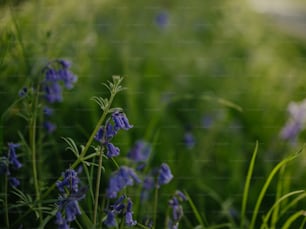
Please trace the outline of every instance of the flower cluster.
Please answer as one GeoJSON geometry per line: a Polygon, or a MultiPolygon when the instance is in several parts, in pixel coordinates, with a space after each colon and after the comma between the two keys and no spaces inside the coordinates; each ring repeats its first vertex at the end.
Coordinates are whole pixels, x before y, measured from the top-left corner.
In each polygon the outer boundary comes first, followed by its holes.
{"type": "Polygon", "coordinates": [[[119,197],[114,204],[110,206],[108,210],[106,219],[104,220],[104,224],[108,227],[115,227],[117,224],[116,220],[116,216],[121,215],[123,215],[125,218],[125,224],[128,226],[135,226],[137,223],[137,221],[133,219],[132,204],[133,206],[133,204],[130,198],[127,198],[127,203],[123,203],[126,198],[124,195],[120,197],[119,197]]]}
{"type": "MultiPolygon", "coordinates": [[[[62,93],[62,88],[61,84],[63,84],[66,89],[70,89],[73,88],[74,84],[77,80],[77,78],[70,70],[71,63],[65,60],[60,59],[49,63],[44,69],[45,78],[42,82],[42,88],[44,97],[47,103],[51,104],[57,102],[61,102],[63,98],[62,93]]],[[[46,129],[48,133],[52,133],[56,129],[56,125],[51,122],[46,120],[43,125],[45,129],[46,129]]],[[[50,107],[46,106],[44,108],[44,114],[46,118],[50,117],[54,111],[50,107]]]]}
{"type": "Polygon", "coordinates": [[[174,195],[169,201],[168,203],[170,207],[171,209],[172,207],[172,216],[170,220],[169,219],[168,228],[171,229],[176,229],[178,228],[180,219],[183,217],[183,208],[181,204],[180,203],[187,200],[186,196],[180,191],[177,190],[174,195]]]}
{"type": "Polygon", "coordinates": [[[139,183],[141,182],[137,175],[133,169],[125,166],[121,166],[118,171],[115,172],[111,177],[109,182],[109,186],[107,190],[106,189],[106,194],[108,198],[116,198],[118,193],[119,192],[124,188],[127,186],[131,186],[134,185],[134,182],[139,183]]]}
{"type": "Polygon", "coordinates": [[[12,187],[16,187],[19,186],[20,182],[16,177],[12,177],[11,174],[10,168],[14,169],[14,170],[18,169],[23,166],[22,165],[17,158],[16,149],[21,145],[13,143],[8,143],[8,150],[7,154],[0,158],[0,174],[6,174],[4,175],[8,176],[8,180],[10,184],[12,187]]]}
{"type": "Polygon", "coordinates": [[[86,187],[79,188],[80,179],[78,178],[78,174],[80,171],[76,172],[75,170],[71,169],[67,169],[62,175],[64,180],[60,181],[57,181],[56,185],[60,193],[58,204],[58,209],[56,213],[56,219],[55,223],[57,224],[60,229],[69,229],[69,223],[75,220],[77,215],[80,215],[81,213],[79,206],[78,201],[84,198],[86,193],[87,189],[86,187]]]}
{"type": "Polygon", "coordinates": [[[306,116],[306,100],[303,101],[299,103],[291,102],[288,106],[288,112],[290,116],[289,119],[286,124],[281,131],[280,136],[282,138],[286,140],[289,140],[293,142],[295,141],[299,133],[305,128],[306,116]]]}
{"type": "Polygon", "coordinates": [[[126,116],[123,112],[117,111],[115,111],[108,120],[104,126],[101,126],[97,133],[96,132],[95,140],[99,141],[102,145],[104,145],[107,150],[106,156],[110,158],[117,156],[120,154],[120,149],[112,144],[110,141],[117,133],[120,129],[127,130],[128,130],[134,126],[130,125],[128,120],[126,116]]]}

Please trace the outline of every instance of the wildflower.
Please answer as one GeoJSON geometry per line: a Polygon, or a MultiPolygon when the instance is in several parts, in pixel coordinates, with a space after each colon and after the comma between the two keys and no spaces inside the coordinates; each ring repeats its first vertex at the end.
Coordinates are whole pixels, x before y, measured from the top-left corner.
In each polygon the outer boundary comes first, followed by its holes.
{"type": "Polygon", "coordinates": [[[107,152],[106,156],[110,158],[113,157],[118,156],[120,152],[120,150],[117,146],[116,148],[112,143],[108,143],[106,144],[107,152]]]}
{"type": "Polygon", "coordinates": [[[182,208],[181,202],[186,201],[187,199],[186,197],[181,191],[177,190],[174,195],[168,202],[169,205],[172,210],[172,216],[170,220],[169,221],[168,227],[169,229],[173,229],[178,228],[179,222],[183,216],[184,215],[183,210],[183,206],[182,208]]]}
{"type": "Polygon", "coordinates": [[[43,109],[43,112],[45,116],[51,116],[53,113],[53,109],[47,106],[46,105],[43,109]]]}
{"type": "Polygon", "coordinates": [[[108,227],[115,227],[117,224],[115,218],[115,213],[112,211],[108,211],[106,219],[104,222],[104,224],[108,227]]]}
{"type": "Polygon", "coordinates": [[[166,184],[170,182],[172,180],[173,176],[169,167],[166,163],[164,163],[160,166],[158,180],[158,185],[161,185],[166,184]]]}
{"type": "Polygon", "coordinates": [[[60,84],[56,82],[52,82],[52,83],[47,84],[43,87],[44,89],[45,95],[45,99],[50,103],[61,102],[62,100],[62,90],[60,84]]]}
{"type": "Polygon", "coordinates": [[[128,130],[134,126],[130,125],[128,120],[126,116],[123,112],[117,112],[117,111],[113,113],[112,112],[111,119],[108,119],[105,125],[106,126],[101,126],[95,136],[95,140],[100,142],[107,149],[107,153],[106,154],[109,158],[114,157],[119,155],[120,151],[120,149],[112,144],[113,143],[110,143],[111,139],[115,136],[120,129],[128,130]],[[114,124],[111,123],[112,120],[114,124]]]}
{"type": "Polygon", "coordinates": [[[60,193],[58,204],[58,210],[56,214],[56,219],[55,223],[61,228],[70,228],[67,224],[75,220],[77,215],[80,215],[81,213],[79,206],[78,201],[86,197],[85,196],[87,191],[87,187],[83,187],[79,188],[80,179],[77,176],[80,171],[76,172],[75,170],[71,169],[67,169],[62,175],[64,180],[56,182],[56,185],[60,193]]]}
{"type": "Polygon", "coordinates": [[[136,162],[144,162],[148,159],[151,152],[151,147],[147,142],[140,140],[138,141],[137,141],[132,149],[128,152],[127,157],[132,160],[136,162]]]}
{"type": "Polygon", "coordinates": [[[9,177],[8,178],[9,183],[12,187],[16,187],[20,185],[20,180],[15,177],[11,176],[10,167],[14,169],[18,169],[23,166],[22,165],[19,161],[17,157],[16,150],[21,145],[13,143],[8,143],[8,150],[7,155],[2,156],[0,159],[0,174],[3,174],[9,177]]]}
{"type": "Polygon", "coordinates": [[[129,198],[128,200],[126,214],[125,220],[126,224],[126,225],[131,226],[133,226],[137,224],[137,221],[135,220],[133,220],[132,215],[133,214],[132,209],[132,202],[129,198]]]}
{"type": "Polygon", "coordinates": [[[306,100],[303,101],[299,103],[291,102],[288,107],[288,112],[290,116],[289,119],[286,124],[281,131],[280,136],[282,138],[286,140],[289,140],[294,141],[299,133],[301,131],[305,128],[304,126],[306,119],[306,100]]]}
{"type": "Polygon", "coordinates": [[[168,25],[169,19],[168,13],[165,11],[161,11],[156,15],[155,20],[156,25],[160,27],[160,28],[164,28],[168,25]]]}
{"type": "Polygon", "coordinates": [[[8,144],[9,149],[8,153],[8,157],[9,161],[15,169],[17,169],[21,167],[22,165],[18,160],[16,153],[16,147],[17,149],[20,145],[19,144],[9,143],[8,144]]]}
{"type": "Polygon", "coordinates": [[[9,181],[8,179],[10,185],[13,187],[16,187],[20,185],[20,183],[19,179],[18,179],[15,177],[9,177],[9,181]]]}
{"type": "Polygon", "coordinates": [[[48,134],[49,132],[49,134],[55,131],[57,127],[56,125],[49,121],[45,121],[43,124],[43,126],[46,130],[48,134]]]}
{"type": "Polygon", "coordinates": [[[129,186],[131,186],[135,183],[133,182],[139,183],[140,181],[134,170],[125,166],[121,166],[117,172],[112,175],[109,182],[109,186],[107,190],[106,189],[106,194],[108,198],[114,198],[118,195],[116,194],[121,191],[124,187],[129,186]]]}
{"type": "Polygon", "coordinates": [[[121,129],[127,130],[133,127],[134,126],[130,125],[128,120],[126,116],[123,112],[122,112],[117,111],[112,114],[112,118],[115,124],[114,129],[116,131],[120,130],[121,129]]]}
{"type": "Polygon", "coordinates": [[[193,148],[195,144],[195,140],[193,134],[190,132],[186,132],[184,135],[184,141],[185,145],[188,149],[192,149],[193,148]]]}

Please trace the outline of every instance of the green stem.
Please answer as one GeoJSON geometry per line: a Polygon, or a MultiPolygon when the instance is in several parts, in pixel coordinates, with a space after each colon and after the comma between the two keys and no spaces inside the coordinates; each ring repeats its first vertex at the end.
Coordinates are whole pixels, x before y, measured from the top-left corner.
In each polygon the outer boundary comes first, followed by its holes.
{"type": "Polygon", "coordinates": [[[38,101],[39,97],[39,87],[38,85],[37,90],[34,99],[33,110],[33,114],[32,118],[30,122],[29,134],[30,138],[30,146],[32,154],[32,167],[34,183],[36,198],[37,204],[38,202],[39,216],[40,222],[42,222],[42,214],[40,200],[41,199],[40,194],[40,190],[38,177],[37,170],[37,164],[36,145],[36,140],[37,118],[38,101]]]}
{"type": "Polygon", "coordinates": [[[157,187],[155,188],[154,201],[153,216],[153,229],[156,228],[157,211],[158,203],[158,193],[159,187],[157,187]]]}
{"type": "Polygon", "coordinates": [[[8,177],[6,174],[5,178],[4,191],[4,202],[5,216],[5,220],[6,228],[10,228],[9,218],[8,209],[8,177]]]}
{"type": "Polygon", "coordinates": [[[94,208],[93,223],[94,227],[96,227],[97,217],[97,215],[99,200],[100,185],[101,179],[102,167],[103,155],[103,146],[101,146],[101,148],[99,158],[97,175],[96,184],[95,197],[94,208]]]}

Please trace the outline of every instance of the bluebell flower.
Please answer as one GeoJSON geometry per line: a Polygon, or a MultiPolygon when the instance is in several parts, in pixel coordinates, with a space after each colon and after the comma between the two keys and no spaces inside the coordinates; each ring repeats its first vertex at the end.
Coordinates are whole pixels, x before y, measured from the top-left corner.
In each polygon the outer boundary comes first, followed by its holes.
{"type": "Polygon", "coordinates": [[[108,227],[115,227],[117,225],[115,217],[115,213],[112,211],[108,211],[107,216],[103,223],[108,227]]]}
{"type": "Polygon", "coordinates": [[[158,180],[158,185],[161,185],[166,184],[170,182],[172,180],[173,176],[169,167],[166,163],[164,163],[160,166],[158,180]]]}
{"type": "Polygon", "coordinates": [[[119,192],[124,188],[127,186],[131,186],[135,183],[134,182],[138,183],[141,181],[140,180],[134,171],[134,170],[125,166],[121,166],[118,171],[115,172],[111,177],[109,181],[109,185],[106,191],[106,194],[108,198],[116,198],[118,193],[119,192]]]}
{"type": "Polygon", "coordinates": [[[65,192],[65,188],[67,188],[72,192],[77,192],[78,190],[78,188],[80,181],[79,177],[78,179],[78,174],[75,170],[71,169],[67,169],[66,171],[62,173],[63,180],[61,181],[57,181],[56,184],[57,187],[60,192],[63,193],[65,192]]]}
{"type": "Polygon", "coordinates": [[[58,77],[57,71],[55,69],[51,68],[47,68],[45,71],[45,79],[47,82],[51,82],[52,83],[57,82],[59,78],[58,77]]]}
{"type": "Polygon", "coordinates": [[[129,198],[128,200],[126,214],[125,219],[126,225],[131,226],[133,226],[137,224],[137,221],[135,220],[133,220],[133,216],[131,215],[133,215],[132,208],[132,202],[129,198]]]}
{"type": "Polygon", "coordinates": [[[56,185],[60,193],[60,196],[58,202],[58,210],[56,214],[56,219],[55,223],[61,228],[70,228],[67,224],[75,220],[77,215],[80,215],[81,213],[78,202],[85,197],[87,191],[87,187],[79,188],[80,179],[77,176],[80,171],[76,172],[76,171],[72,169],[68,169],[62,174],[63,178],[62,182],[57,180],[56,185]]]}
{"type": "Polygon", "coordinates": [[[53,114],[54,110],[51,108],[47,106],[46,105],[43,109],[43,112],[45,116],[51,116],[53,114]]]}
{"type": "Polygon", "coordinates": [[[121,129],[127,130],[133,127],[133,125],[130,125],[128,120],[126,116],[123,112],[122,112],[117,111],[112,114],[112,118],[115,124],[114,128],[116,132],[117,131],[121,129]]]}
{"type": "Polygon", "coordinates": [[[192,149],[193,148],[195,144],[195,140],[193,134],[190,132],[185,132],[184,137],[184,141],[185,145],[188,149],[192,149]]]}
{"type": "Polygon", "coordinates": [[[60,81],[61,80],[63,81],[66,88],[69,89],[73,88],[74,84],[77,80],[77,78],[73,73],[66,69],[60,69],[60,71],[59,69],[57,73],[60,81]]]}
{"type": "Polygon", "coordinates": [[[15,177],[9,177],[8,182],[9,180],[9,184],[13,187],[16,187],[20,185],[20,183],[19,179],[18,179],[15,177]]]}
{"type": "Polygon", "coordinates": [[[155,18],[155,22],[160,28],[164,28],[168,25],[169,21],[169,17],[168,12],[164,11],[160,11],[160,13],[159,11],[155,18]]]}
{"type": "Polygon", "coordinates": [[[281,131],[280,136],[281,138],[292,141],[295,141],[299,133],[305,128],[306,116],[306,100],[303,101],[299,103],[291,102],[288,107],[288,112],[290,116],[289,119],[286,124],[281,131]]]}
{"type": "Polygon", "coordinates": [[[49,121],[45,121],[43,124],[43,126],[47,132],[48,133],[50,134],[56,130],[57,126],[53,123],[49,121]]]}
{"type": "Polygon", "coordinates": [[[56,60],[59,62],[57,63],[60,63],[63,68],[66,69],[70,68],[71,66],[71,62],[67,60],[61,59],[56,60]]]}
{"type": "Polygon", "coordinates": [[[120,151],[121,150],[117,147],[116,147],[111,143],[107,143],[106,145],[107,153],[108,154],[106,154],[108,158],[111,158],[119,155],[120,151]]]}
{"type": "Polygon", "coordinates": [[[151,152],[151,145],[146,142],[142,140],[138,140],[140,141],[137,141],[132,149],[128,152],[127,157],[132,160],[136,162],[144,162],[148,159],[151,152]]]}
{"type": "Polygon", "coordinates": [[[44,95],[46,100],[50,103],[61,102],[63,98],[62,97],[62,89],[59,83],[55,82],[53,83],[51,83],[44,85],[43,90],[44,88],[45,95],[44,95]]]}
{"type": "Polygon", "coordinates": [[[178,228],[179,222],[183,216],[184,215],[183,208],[181,204],[181,202],[186,201],[187,199],[186,197],[181,191],[177,190],[174,195],[169,201],[168,203],[170,207],[171,209],[172,207],[172,216],[170,220],[169,221],[168,227],[169,229],[178,228]]]}
{"type": "Polygon", "coordinates": [[[17,148],[21,145],[13,143],[8,143],[8,158],[11,165],[12,163],[13,168],[17,169],[21,167],[22,165],[19,161],[16,154],[16,148],[17,148]]]}

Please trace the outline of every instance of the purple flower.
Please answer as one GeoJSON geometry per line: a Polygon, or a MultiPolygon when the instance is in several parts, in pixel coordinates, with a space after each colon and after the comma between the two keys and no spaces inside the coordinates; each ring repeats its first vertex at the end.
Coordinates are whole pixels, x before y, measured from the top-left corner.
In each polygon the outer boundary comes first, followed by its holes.
{"type": "Polygon", "coordinates": [[[20,183],[19,179],[18,179],[15,177],[9,177],[9,182],[12,187],[16,187],[20,185],[20,183]]]}
{"type": "Polygon", "coordinates": [[[46,105],[43,109],[43,112],[45,116],[51,116],[53,114],[54,110],[51,108],[47,106],[46,105]]]}
{"type": "Polygon", "coordinates": [[[58,229],[70,229],[69,225],[67,224],[67,220],[63,218],[61,213],[58,211],[56,214],[56,219],[55,223],[58,225],[58,229]]]}
{"type": "Polygon", "coordinates": [[[136,162],[143,162],[147,161],[148,158],[151,152],[151,147],[147,142],[140,140],[138,141],[137,141],[132,149],[128,152],[127,157],[132,160],[136,162]]]}
{"type": "Polygon", "coordinates": [[[71,62],[67,60],[62,59],[58,59],[60,60],[57,60],[61,65],[64,69],[66,69],[70,68],[71,64],[71,62]]]}
{"type": "Polygon", "coordinates": [[[56,130],[57,126],[51,122],[49,121],[45,121],[43,124],[43,126],[47,132],[48,133],[50,134],[56,130]]]}
{"type": "Polygon", "coordinates": [[[168,25],[169,17],[167,12],[165,11],[160,11],[156,16],[155,18],[155,22],[160,28],[164,28],[168,25]]]}
{"type": "Polygon", "coordinates": [[[62,174],[63,180],[56,183],[57,188],[60,192],[60,195],[58,203],[58,210],[56,214],[56,219],[55,223],[58,224],[59,228],[69,228],[66,222],[71,222],[75,220],[77,215],[80,215],[81,213],[79,206],[78,201],[86,197],[85,196],[87,191],[87,187],[83,187],[79,188],[80,179],[77,176],[79,173],[72,169],[68,169],[62,174]]]}
{"type": "Polygon", "coordinates": [[[116,147],[111,143],[107,143],[106,146],[107,150],[107,154],[106,154],[108,158],[111,158],[119,155],[120,151],[121,150],[117,147],[116,147]]]}
{"type": "Polygon", "coordinates": [[[78,174],[75,170],[71,169],[67,169],[63,174],[62,172],[63,180],[61,181],[57,181],[56,184],[57,187],[60,192],[63,193],[65,192],[65,188],[69,188],[67,189],[71,192],[77,192],[78,190],[78,186],[80,182],[80,179],[78,178],[78,174]]]}
{"type": "Polygon", "coordinates": [[[173,176],[169,167],[166,163],[163,163],[160,167],[159,171],[158,182],[159,185],[167,184],[168,183],[172,180],[173,176]]]}
{"type": "Polygon", "coordinates": [[[299,103],[291,102],[288,107],[288,112],[290,116],[289,119],[286,124],[281,131],[280,136],[282,138],[288,140],[294,141],[297,137],[298,134],[305,128],[304,126],[306,119],[306,100],[303,101],[299,103]]]}
{"type": "Polygon", "coordinates": [[[108,211],[107,216],[104,222],[104,224],[108,227],[115,227],[117,224],[115,219],[115,215],[113,211],[108,211]]]}
{"type": "Polygon", "coordinates": [[[109,183],[108,189],[106,190],[106,194],[108,198],[116,198],[117,194],[124,188],[127,186],[131,186],[135,183],[133,182],[139,183],[140,181],[134,170],[125,166],[121,166],[118,171],[111,176],[109,183]]]}
{"type": "Polygon", "coordinates": [[[131,226],[133,226],[137,224],[137,221],[135,220],[133,220],[132,213],[133,215],[132,208],[132,202],[129,198],[128,200],[126,214],[126,215],[125,219],[126,225],[131,226]]]}
{"type": "Polygon", "coordinates": [[[50,103],[61,102],[62,100],[62,89],[60,85],[56,82],[51,82],[53,83],[46,84],[44,87],[45,99],[50,103]]]}
{"type": "Polygon", "coordinates": [[[168,203],[170,207],[171,209],[172,207],[172,217],[170,221],[169,222],[168,228],[178,228],[179,222],[181,218],[182,218],[184,214],[182,205],[179,203],[187,200],[186,196],[180,191],[177,190],[174,195],[169,201],[168,203]]]}
{"type": "Polygon", "coordinates": [[[116,131],[117,131],[121,129],[127,130],[133,127],[134,126],[130,125],[128,120],[125,114],[122,112],[117,111],[112,114],[112,118],[115,124],[114,129],[116,131]]]}
{"type": "Polygon", "coordinates": [[[9,143],[8,144],[9,149],[8,152],[8,158],[11,165],[12,163],[13,168],[17,169],[21,167],[22,165],[18,160],[16,153],[16,147],[17,149],[20,145],[19,144],[9,143]]]}
{"type": "Polygon", "coordinates": [[[69,70],[65,69],[61,69],[57,72],[59,80],[62,80],[63,81],[66,88],[69,89],[73,88],[74,84],[77,80],[77,77],[70,72],[69,70]]]}
{"type": "Polygon", "coordinates": [[[195,144],[195,140],[193,134],[190,132],[186,132],[184,135],[184,141],[185,145],[188,149],[192,149],[193,148],[195,144]]]}

